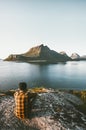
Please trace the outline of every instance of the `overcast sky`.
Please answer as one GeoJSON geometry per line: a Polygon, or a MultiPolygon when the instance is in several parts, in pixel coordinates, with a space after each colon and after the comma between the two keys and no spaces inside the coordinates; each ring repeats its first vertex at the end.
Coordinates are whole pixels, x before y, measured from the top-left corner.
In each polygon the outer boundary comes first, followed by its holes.
{"type": "Polygon", "coordinates": [[[0,58],[6,58],[8,55],[13,54],[18,54],[23,53],[29,50],[31,47],[36,46],[42,44],[47,45],[49,48],[54,50],[58,52],[62,51],[66,51],[66,52],[70,57],[71,53],[75,52],[81,55],[86,55],[86,0],[0,0],[0,58]]]}

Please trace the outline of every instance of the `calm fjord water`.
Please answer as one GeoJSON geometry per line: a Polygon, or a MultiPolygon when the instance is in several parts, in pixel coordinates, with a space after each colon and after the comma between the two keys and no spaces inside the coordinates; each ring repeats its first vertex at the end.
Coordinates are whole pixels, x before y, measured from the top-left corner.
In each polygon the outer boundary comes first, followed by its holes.
{"type": "Polygon", "coordinates": [[[76,61],[70,62],[54,64],[50,64],[42,65],[37,64],[21,63],[12,62],[0,61],[0,90],[11,89],[16,89],[18,87],[18,83],[23,81],[27,83],[28,85],[28,87],[38,87],[43,86],[47,88],[67,89],[85,90],[86,90],[86,61],[80,61],[74,62],[76,61]]]}

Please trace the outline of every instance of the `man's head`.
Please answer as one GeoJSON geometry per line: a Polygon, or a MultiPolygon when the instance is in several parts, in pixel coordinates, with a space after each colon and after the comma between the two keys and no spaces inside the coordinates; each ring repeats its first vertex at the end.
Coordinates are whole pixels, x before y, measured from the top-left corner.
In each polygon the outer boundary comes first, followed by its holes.
{"type": "Polygon", "coordinates": [[[19,85],[19,89],[23,91],[27,90],[27,84],[24,82],[20,82],[19,85]]]}

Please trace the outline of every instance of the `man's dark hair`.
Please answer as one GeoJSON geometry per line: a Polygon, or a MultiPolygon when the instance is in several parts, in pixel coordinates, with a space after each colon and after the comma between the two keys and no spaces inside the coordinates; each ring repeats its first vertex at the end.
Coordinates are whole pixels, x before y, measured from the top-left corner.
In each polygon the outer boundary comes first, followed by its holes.
{"type": "Polygon", "coordinates": [[[24,82],[20,82],[19,85],[19,89],[24,91],[27,90],[27,84],[24,82]]]}

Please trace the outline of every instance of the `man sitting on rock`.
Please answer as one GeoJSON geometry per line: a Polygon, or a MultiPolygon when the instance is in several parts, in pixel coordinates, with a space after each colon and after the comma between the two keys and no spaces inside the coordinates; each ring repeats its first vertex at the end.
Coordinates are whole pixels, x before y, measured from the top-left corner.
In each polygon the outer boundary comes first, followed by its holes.
{"type": "Polygon", "coordinates": [[[27,84],[24,82],[20,82],[19,85],[19,89],[14,93],[15,103],[15,112],[14,110],[15,115],[19,118],[24,118],[22,119],[27,118],[28,118],[31,111],[32,106],[33,102],[36,97],[37,94],[35,93],[31,93],[27,91],[27,84]]]}

